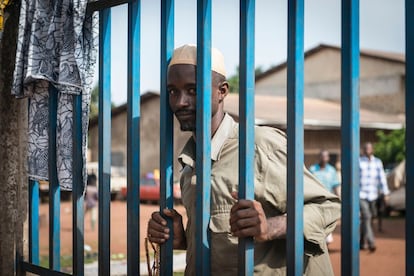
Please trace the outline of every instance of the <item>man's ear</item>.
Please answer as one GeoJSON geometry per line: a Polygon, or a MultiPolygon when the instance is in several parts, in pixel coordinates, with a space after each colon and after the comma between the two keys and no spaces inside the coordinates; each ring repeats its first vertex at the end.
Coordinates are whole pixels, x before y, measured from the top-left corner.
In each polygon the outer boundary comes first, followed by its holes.
{"type": "Polygon", "coordinates": [[[229,92],[229,85],[227,81],[223,81],[220,85],[219,87],[220,95],[220,99],[224,99],[227,95],[229,92]]]}

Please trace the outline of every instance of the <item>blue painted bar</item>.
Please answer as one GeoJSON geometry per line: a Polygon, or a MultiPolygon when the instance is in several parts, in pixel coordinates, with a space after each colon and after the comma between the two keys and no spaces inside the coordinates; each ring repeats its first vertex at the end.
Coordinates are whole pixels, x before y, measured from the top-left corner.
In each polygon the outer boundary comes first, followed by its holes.
{"type": "MultiPolygon", "coordinates": [[[[255,0],[240,0],[240,55],[239,102],[239,138],[239,198],[254,200],[254,158],[255,154],[254,145],[254,130],[255,118],[254,113],[255,101],[254,97],[255,75],[254,49],[255,20],[255,0]]],[[[253,238],[240,238],[238,248],[238,275],[253,275],[254,269],[254,243],[253,238]]]]}
{"type": "Polygon", "coordinates": [[[110,275],[110,187],[111,165],[111,71],[111,9],[105,9],[100,12],[99,24],[100,24],[99,44],[101,47],[99,53],[99,113],[98,117],[99,133],[99,139],[98,143],[99,153],[98,177],[99,181],[98,185],[99,203],[99,217],[98,256],[99,268],[98,266],[99,275],[110,275]]]}
{"type": "Polygon", "coordinates": [[[49,112],[49,125],[48,132],[49,136],[48,155],[49,188],[49,267],[54,270],[60,270],[60,190],[57,173],[56,146],[57,109],[58,93],[57,89],[53,85],[49,85],[49,104],[48,108],[49,112]]]}
{"type": "Polygon", "coordinates": [[[33,180],[29,180],[29,262],[39,266],[39,183],[33,180]]]}
{"type": "MultiPolygon", "coordinates": [[[[160,174],[160,212],[165,208],[169,209],[173,208],[173,127],[174,124],[173,117],[169,104],[169,96],[167,90],[167,76],[168,64],[174,49],[174,0],[161,0],[161,43],[160,86],[160,174]]],[[[161,246],[161,275],[166,276],[172,275],[173,267],[173,243],[171,238],[161,246]]],[[[166,218],[168,227],[172,230],[172,219],[166,218]]]]}
{"type": "Polygon", "coordinates": [[[288,138],[287,145],[287,215],[287,275],[303,275],[303,261],[304,247],[303,224],[303,205],[304,201],[303,188],[304,144],[303,131],[303,121],[304,75],[304,0],[288,0],[288,47],[287,70],[287,134],[288,138]]]}
{"type": "Polygon", "coordinates": [[[342,177],[341,244],[342,251],[341,258],[341,271],[342,275],[359,275],[359,228],[360,224],[359,219],[359,156],[360,149],[359,126],[359,0],[342,0],[342,39],[341,68],[342,72],[341,95],[341,138],[342,142],[341,151],[342,177]]]}
{"type": "MultiPolygon", "coordinates": [[[[414,147],[413,143],[414,139],[414,64],[414,1],[405,0],[406,40],[406,47],[405,51],[406,57],[406,88],[405,92],[406,98],[405,108],[406,112],[406,199],[414,199],[414,147]]],[[[406,275],[414,275],[414,249],[414,200],[406,200],[406,270],[406,275]]]]}
{"type": "Polygon", "coordinates": [[[73,231],[73,275],[82,276],[84,275],[84,202],[83,193],[84,189],[83,168],[82,143],[82,95],[74,95],[73,112],[73,186],[72,196],[73,202],[73,231]]]}
{"type": "Polygon", "coordinates": [[[140,48],[141,16],[141,1],[137,0],[128,3],[128,92],[127,115],[127,242],[127,275],[140,275],[139,265],[140,253],[140,236],[136,233],[140,233],[139,218],[140,220],[140,196],[139,192],[140,178],[140,48]]]}
{"type": "Polygon", "coordinates": [[[196,102],[196,179],[196,238],[196,263],[197,275],[210,275],[210,247],[209,234],[210,207],[211,175],[211,84],[211,0],[201,0],[197,2],[197,56],[196,89],[197,93],[196,102]]]}

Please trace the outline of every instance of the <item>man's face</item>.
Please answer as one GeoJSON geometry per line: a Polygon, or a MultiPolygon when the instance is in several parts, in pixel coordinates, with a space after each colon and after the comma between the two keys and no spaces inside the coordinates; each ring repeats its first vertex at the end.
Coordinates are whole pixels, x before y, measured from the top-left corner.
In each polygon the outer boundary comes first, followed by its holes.
{"type": "Polygon", "coordinates": [[[325,164],[327,164],[328,163],[330,158],[329,157],[329,152],[327,151],[322,151],[320,155],[320,163],[325,164]]]}
{"type": "Polygon", "coordinates": [[[373,153],[373,147],[371,143],[368,143],[364,145],[364,154],[367,156],[371,156],[373,153]]]}
{"type": "MultiPolygon", "coordinates": [[[[171,109],[180,123],[180,127],[182,131],[196,131],[196,66],[185,64],[175,64],[169,68],[167,78],[167,88],[169,95],[169,102],[171,109]]],[[[218,88],[218,85],[213,82],[212,89],[212,116],[214,116],[219,108],[220,98],[220,92],[218,88]]]]}

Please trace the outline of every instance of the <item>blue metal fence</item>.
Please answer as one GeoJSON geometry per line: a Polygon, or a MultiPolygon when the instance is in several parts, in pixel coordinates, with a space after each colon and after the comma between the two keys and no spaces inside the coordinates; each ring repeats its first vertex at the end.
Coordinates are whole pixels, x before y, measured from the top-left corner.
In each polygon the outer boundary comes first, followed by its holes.
{"type": "Polygon", "coordinates": [[[342,72],[341,95],[342,110],[341,114],[342,122],[341,160],[342,168],[342,187],[341,242],[342,247],[341,262],[341,271],[343,275],[359,275],[359,171],[359,167],[358,160],[360,144],[359,135],[359,29],[359,0],[342,0],[342,49],[341,68],[342,72]]]}
{"type": "MultiPolygon", "coordinates": [[[[111,127],[110,57],[111,51],[110,42],[111,6],[128,4],[128,132],[127,136],[128,160],[127,230],[128,244],[127,269],[128,275],[139,275],[139,221],[140,99],[140,48],[141,16],[140,1],[115,0],[90,2],[87,12],[100,11],[99,128],[99,275],[110,275],[110,167],[111,127]]],[[[342,275],[359,275],[359,207],[358,178],[359,120],[359,0],[342,0],[342,184],[342,258],[342,275]]],[[[304,37],[304,0],[288,0],[288,167],[287,171],[288,191],[288,206],[287,261],[289,275],[301,275],[303,271],[303,159],[304,145],[303,141],[304,37]]],[[[210,182],[211,164],[210,156],[211,88],[211,0],[197,1],[197,56],[198,60],[197,81],[197,90],[205,93],[197,93],[197,146],[197,192],[197,264],[198,274],[210,275],[210,258],[208,228],[210,212],[210,185],[203,185],[210,182]]],[[[255,0],[240,0],[240,115],[239,198],[253,199],[254,195],[253,184],[254,138],[254,32],[255,0]]],[[[49,170],[50,174],[49,227],[49,269],[39,266],[39,182],[29,180],[29,260],[20,262],[21,270],[44,275],[70,275],[60,271],[60,191],[56,174],[56,155],[54,149],[56,145],[56,116],[57,94],[55,89],[51,88],[49,102],[49,170]]],[[[160,151],[161,209],[173,207],[172,178],[173,166],[173,116],[169,106],[166,85],[167,65],[174,49],[174,0],[161,0],[161,58],[160,151]]],[[[84,232],[83,201],[81,96],[74,96],[73,167],[73,275],[84,275],[84,232]]],[[[407,179],[406,198],[413,198],[414,191],[414,146],[410,142],[414,141],[414,60],[414,1],[406,1],[406,121],[407,179]]],[[[414,202],[407,200],[406,229],[406,275],[414,275],[414,263],[407,261],[414,258],[414,202]]],[[[239,244],[239,275],[253,275],[253,239],[242,239],[239,244]]],[[[161,275],[172,275],[172,240],[161,247],[161,275]]]]}
{"type": "MultiPolygon", "coordinates": [[[[254,95],[255,73],[254,51],[255,17],[255,0],[245,0],[240,2],[240,67],[239,94],[240,98],[239,113],[240,122],[239,129],[239,183],[243,183],[239,187],[239,192],[238,197],[242,199],[254,199],[254,120],[254,95]]],[[[238,258],[239,259],[238,266],[239,275],[252,275],[254,270],[254,242],[252,238],[239,239],[238,258]]]]}
{"type": "MultiPolygon", "coordinates": [[[[414,1],[407,0],[405,1],[406,39],[406,71],[405,82],[406,86],[405,93],[406,97],[405,101],[406,119],[406,194],[406,199],[410,199],[414,198],[414,143],[413,145],[414,137],[414,50],[414,1]]],[[[406,200],[406,275],[414,275],[414,262],[410,261],[414,259],[414,200],[406,200]]]]}
{"type": "Polygon", "coordinates": [[[293,276],[303,275],[303,259],[304,249],[303,226],[303,204],[304,200],[303,189],[304,139],[303,135],[304,93],[304,0],[293,0],[288,2],[288,46],[287,69],[287,100],[288,104],[287,109],[287,134],[288,138],[287,145],[287,183],[291,183],[287,187],[287,222],[287,274],[293,276]]]}

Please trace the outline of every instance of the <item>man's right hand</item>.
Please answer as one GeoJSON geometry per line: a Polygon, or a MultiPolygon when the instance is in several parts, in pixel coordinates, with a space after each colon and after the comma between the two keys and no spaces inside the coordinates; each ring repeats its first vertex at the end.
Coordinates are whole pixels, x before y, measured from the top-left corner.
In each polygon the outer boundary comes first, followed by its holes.
{"type": "MultiPolygon", "coordinates": [[[[147,228],[148,239],[152,242],[159,244],[162,244],[166,242],[166,240],[170,238],[170,230],[167,226],[167,222],[162,216],[160,212],[153,212],[151,218],[148,223],[148,230],[147,228]]],[[[163,212],[164,215],[171,218],[173,221],[173,245],[174,249],[186,249],[186,241],[184,229],[182,221],[182,217],[176,210],[172,209],[164,209],[163,212]]]]}

